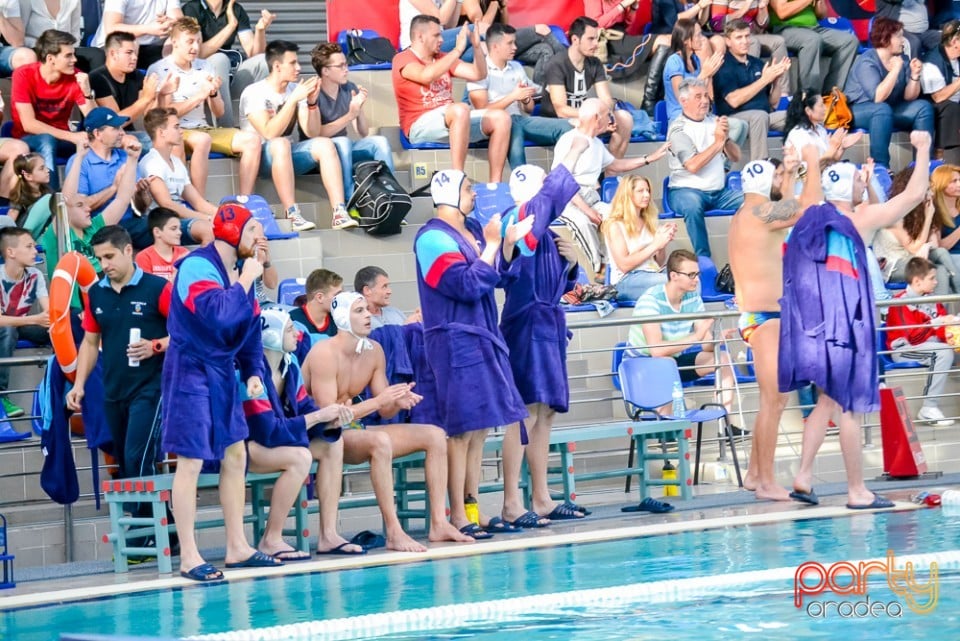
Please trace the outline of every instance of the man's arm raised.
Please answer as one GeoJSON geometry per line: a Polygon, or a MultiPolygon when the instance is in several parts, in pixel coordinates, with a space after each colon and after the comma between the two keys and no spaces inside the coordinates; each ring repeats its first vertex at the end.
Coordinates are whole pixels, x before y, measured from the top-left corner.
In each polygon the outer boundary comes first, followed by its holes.
{"type": "Polygon", "coordinates": [[[863,210],[863,215],[857,217],[875,230],[888,227],[901,219],[923,201],[929,185],[929,168],[931,144],[931,135],[925,131],[911,131],[910,140],[916,151],[916,157],[914,170],[906,187],[902,192],[885,203],[867,205],[863,210]]]}

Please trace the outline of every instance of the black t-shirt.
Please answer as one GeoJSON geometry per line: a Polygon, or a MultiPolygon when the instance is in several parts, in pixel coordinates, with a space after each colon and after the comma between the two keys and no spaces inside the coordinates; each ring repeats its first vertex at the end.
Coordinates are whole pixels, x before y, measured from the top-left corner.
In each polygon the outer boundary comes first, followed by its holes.
{"type": "Polygon", "coordinates": [[[608,79],[602,63],[595,57],[585,57],[583,71],[578,71],[570,60],[567,51],[556,54],[547,64],[544,74],[544,84],[547,89],[541,101],[541,115],[548,117],[557,117],[548,93],[549,86],[560,85],[565,86],[567,106],[578,109],[587,97],[590,89],[597,83],[608,79]]]}
{"type": "MultiPolygon", "coordinates": [[[[96,99],[112,96],[118,105],[119,110],[125,109],[136,102],[143,87],[144,79],[144,72],[138,69],[126,75],[124,82],[117,82],[111,75],[105,66],[92,71],[89,75],[90,85],[96,99]]],[[[125,129],[133,131],[134,127],[132,124],[125,129]]]]}
{"type": "MultiPolygon", "coordinates": [[[[226,11],[228,2],[224,0],[220,15],[215,15],[202,0],[190,0],[182,4],[181,10],[184,16],[196,18],[200,25],[202,37],[204,41],[210,40],[227,25],[226,11]]],[[[244,8],[237,2],[234,6],[234,12],[238,22],[238,26],[232,35],[222,44],[221,49],[234,49],[237,34],[244,31],[252,31],[250,19],[244,8]]]]}

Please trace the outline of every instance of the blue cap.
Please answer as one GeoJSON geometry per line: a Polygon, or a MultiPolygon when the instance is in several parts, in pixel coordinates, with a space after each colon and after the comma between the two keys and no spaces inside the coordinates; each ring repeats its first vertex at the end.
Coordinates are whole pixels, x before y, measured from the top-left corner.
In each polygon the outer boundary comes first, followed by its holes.
{"type": "Polygon", "coordinates": [[[84,128],[88,133],[107,126],[120,128],[130,120],[128,117],[119,115],[112,110],[106,107],[96,107],[87,114],[84,121],[84,128]]]}

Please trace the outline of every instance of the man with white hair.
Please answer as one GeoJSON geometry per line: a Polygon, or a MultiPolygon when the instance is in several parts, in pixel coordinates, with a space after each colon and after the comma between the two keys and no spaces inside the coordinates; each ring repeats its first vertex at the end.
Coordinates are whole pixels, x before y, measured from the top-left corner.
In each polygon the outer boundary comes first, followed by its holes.
{"type": "MultiPolygon", "coordinates": [[[[588,138],[581,136],[574,139],[570,149],[560,164],[547,175],[537,166],[523,165],[514,169],[509,181],[511,193],[518,206],[507,214],[519,220],[535,215],[536,221],[532,230],[520,241],[519,276],[505,287],[506,295],[500,328],[509,350],[513,375],[530,417],[525,422],[528,439],[526,449],[504,449],[504,486],[518,486],[524,453],[530,470],[532,495],[531,511],[552,520],[583,518],[583,509],[569,501],[559,505],[552,500],[547,483],[549,437],[556,412],[566,412],[570,403],[566,361],[567,332],[565,314],[559,306],[560,297],[576,285],[578,268],[576,247],[550,231],[549,226],[563,211],[567,203],[577,194],[579,187],[570,170],[590,145],[588,138]]],[[[519,492],[505,497],[505,512],[523,512],[519,492]]]]}
{"type": "Polygon", "coordinates": [[[883,204],[862,202],[868,179],[854,166],[845,162],[829,164],[823,171],[821,181],[826,205],[809,207],[788,241],[784,255],[784,281],[783,316],[781,326],[779,382],[781,391],[790,391],[813,381],[822,391],[804,430],[800,466],[794,481],[794,494],[806,496],[800,500],[816,504],[818,500],[812,489],[813,464],[831,418],[839,411],[840,443],[848,479],[848,509],[890,508],[895,504],[869,490],[864,483],[861,446],[862,414],[879,409],[874,299],[868,280],[865,248],[879,229],[891,226],[922,202],[927,190],[931,141],[929,132],[912,131],[910,140],[916,151],[916,167],[904,191],[883,204]]]}
{"type": "Polygon", "coordinates": [[[596,98],[591,98],[584,101],[578,112],[579,122],[578,127],[560,136],[554,149],[554,168],[561,164],[573,147],[573,141],[578,138],[586,138],[590,144],[579,157],[570,172],[580,187],[579,192],[567,206],[560,219],[571,231],[576,242],[586,254],[593,272],[598,273],[602,271],[604,254],[598,232],[598,227],[609,210],[609,204],[601,202],[598,190],[598,179],[604,171],[607,175],[626,173],[651,164],[665,155],[670,144],[665,144],[652,154],[645,154],[633,159],[614,158],[598,136],[609,129],[612,115],[606,103],[596,98]]]}

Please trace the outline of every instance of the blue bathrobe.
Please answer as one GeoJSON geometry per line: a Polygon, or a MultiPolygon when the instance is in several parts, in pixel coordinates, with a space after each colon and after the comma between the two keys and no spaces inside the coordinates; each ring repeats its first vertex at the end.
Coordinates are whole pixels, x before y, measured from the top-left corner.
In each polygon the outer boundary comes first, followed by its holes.
{"type": "Polygon", "coordinates": [[[427,222],[417,235],[414,249],[417,261],[418,287],[423,317],[425,350],[436,381],[439,424],[450,436],[513,423],[528,415],[516,387],[510,366],[508,349],[498,328],[498,316],[494,290],[515,279],[519,270],[517,261],[506,262],[499,251],[495,268],[479,260],[484,244],[482,228],[475,220],[466,219],[467,228],[479,242],[476,247],[446,222],[436,218],[427,222]]]}
{"type": "Polygon", "coordinates": [[[579,186],[566,168],[561,164],[547,176],[541,189],[531,200],[520,207],[520,220],[530,215],[536,215],[533,229],[523,241],[536,250],[534,255],[520,258],[519,278],[507,286],[500,328],[509,349],[513,374],[522,399],[526,404],[543,403],[559,412],[567,412],[569,404],[569,387],[567,375],[566,352],[568,338],[565,313],[559,306],[560,297],[575,286],[577,274],[576,265],[572,268],[557,250],[554,233],[549,230],[550,224],[561,215],[566,205],[578,191],[579,186]]]}
{"type": "Polygon", "coordinates": [[[828,203],[809,207],[795,226],[785,246],[779,361],[779,388],[784,393],[814,383],[845,410],[865,413],[879,410],[878,371],[874,314],[874,300],[867,267],[865,246],[852,221],[828,203]]]}
{"type": "Polygon", "coordinates": [[[193,251],[178,263],[168,318],[169,345],[164,364],[162,381],[164,450],[189,458],[221,461],[227,446],[247,438],[248,430],[237,386],[237,369],[244,386],[250,376],[264,377],[259,308],[253,286],[246,293],[238,282],[230,285],[229,274],[213,244],[193,251]]]}

